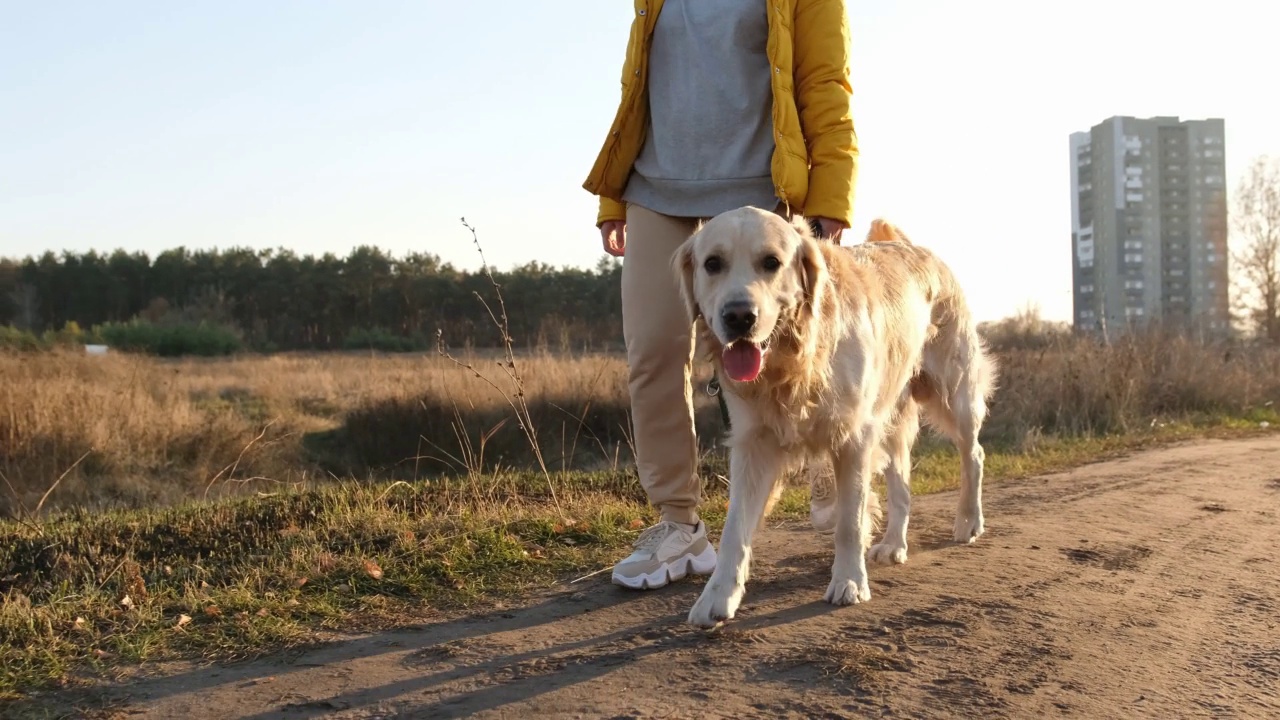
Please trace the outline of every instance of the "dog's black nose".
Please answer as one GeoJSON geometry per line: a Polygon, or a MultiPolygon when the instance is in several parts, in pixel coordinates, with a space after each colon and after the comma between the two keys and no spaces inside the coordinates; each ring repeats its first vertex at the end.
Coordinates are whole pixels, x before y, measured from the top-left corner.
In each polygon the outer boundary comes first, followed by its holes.
{"type": "Polygon", "coordinates": [[[742,301],[736,301],[727,304],[722,308],[721,317],[726,329],[736,337],[740,337],[749,334],[757,320],[756,308],[748,302],[742,301]]]}

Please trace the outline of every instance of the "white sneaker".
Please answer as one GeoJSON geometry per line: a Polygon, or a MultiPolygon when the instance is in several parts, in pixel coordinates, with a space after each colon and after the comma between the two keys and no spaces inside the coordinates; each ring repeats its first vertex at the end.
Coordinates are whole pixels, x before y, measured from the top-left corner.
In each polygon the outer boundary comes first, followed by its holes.
{"type": "Polygon", "coordinates": [[[834,483],[834,476],[811,467],[809,468],[811,497],[810,506],[810,517],[813,528],[820,534],[827,535],[834,533],[836,522],[836,501],[834,483]]]}
{"type": "Polygon", "coordinates": [[[662,587],[689,574],[708,575],[714,571],[717,559],[715,550],[707,539],[705,523],[701,519],[693,533],[674,522],[662,521],[642,532],[634,544],[635,551],[616,565],[612,574],[612,583],[632,589],[650,589],[662,587]]]}

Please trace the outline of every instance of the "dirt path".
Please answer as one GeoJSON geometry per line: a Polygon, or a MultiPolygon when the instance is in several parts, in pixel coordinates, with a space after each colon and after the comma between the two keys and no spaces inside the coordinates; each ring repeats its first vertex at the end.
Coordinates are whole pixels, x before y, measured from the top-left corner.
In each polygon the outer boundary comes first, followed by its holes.
{"type": "Polygon", "coordinates": [[[584,718],[829,717],[1280,717],[1280,437],[1212,441],[1167,448],[1049,476],[987,487],[987,534],[970,548],[948,543],[954,494],[918,498],[913,512],[911,558],[905,566],[871,568],[871,603],[837,610],[821,602],[832,554],[830,542],[802,526],[769,528],[760,540],[746,604],[729,627],[709,636],[683,624],[702,582],[692,580],[645,594],[615,589],[603,576],[537,599],[528,606],[338,643],[285,659],[226,668],[200,668],[118,689],[128,716],[147,718],[361,718],[384,717],[584,718]]]}

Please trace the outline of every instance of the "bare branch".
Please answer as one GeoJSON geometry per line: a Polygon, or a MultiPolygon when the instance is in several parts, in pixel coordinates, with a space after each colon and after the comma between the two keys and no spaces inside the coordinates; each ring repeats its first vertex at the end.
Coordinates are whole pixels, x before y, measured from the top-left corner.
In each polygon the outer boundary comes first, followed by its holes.
{"type": "Polygon", "coordinates": [[[1255,159],[1237,187],[1232,222],[1240,248],[1231,255],[1236,271],[1237,306],[1255,336],[1280,345],[1280,160],[1263,156],[1255,159]]]}

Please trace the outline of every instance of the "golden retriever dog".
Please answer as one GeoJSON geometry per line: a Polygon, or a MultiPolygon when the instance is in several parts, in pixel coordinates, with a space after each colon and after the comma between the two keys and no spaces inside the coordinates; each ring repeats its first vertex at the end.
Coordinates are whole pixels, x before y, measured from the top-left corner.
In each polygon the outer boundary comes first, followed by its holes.
{"type": "Polygon", "coordinates": [[[922,418],[953,441],[962,459],[961,491],[954,526],[954,540],[970,544],[984,532],[981,492],[984,452],[977,439],[995,381],[996,365],[986,353],[956,278],[944,263],[887,222],[876,220],[865,243],[850,248],[815,239],[805,220],[754,208],[740,208],[717,216],[700,225],[675,254],[673,265],[701,347],[718,373],[730,419],[730,496],[718,563],[687,618],[693,626],[709,628],[734,617],[748,581],[753,535],[781,492],[783,475],[807,460],[829,457],[834,470],[837,514],[832,572],[824,600],[839,606],[870,600],[866,561],[901,564],[907,560],[910,453],[922,418]],[[870,545],[880,503],[871,490],[872,475],[883,471],[888,489],[887,524],[880,543],[870,545]]]}

